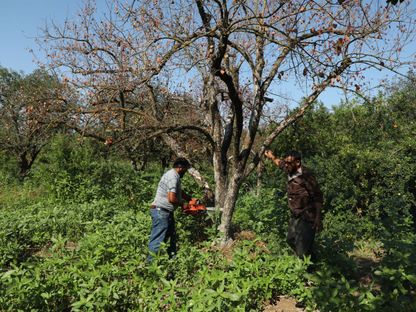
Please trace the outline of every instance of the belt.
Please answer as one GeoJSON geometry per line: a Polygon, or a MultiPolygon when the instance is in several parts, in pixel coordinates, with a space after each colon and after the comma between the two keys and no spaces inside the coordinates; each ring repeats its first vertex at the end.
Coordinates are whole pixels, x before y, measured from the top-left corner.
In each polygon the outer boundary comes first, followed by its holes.
{"type": "Polygon", "coordinates": [[[160,211],[160,210],[171,213],[172,212],[174,211],[164,208],[153,205],[151,205],[151,209],[155,209],[160,211]]]}

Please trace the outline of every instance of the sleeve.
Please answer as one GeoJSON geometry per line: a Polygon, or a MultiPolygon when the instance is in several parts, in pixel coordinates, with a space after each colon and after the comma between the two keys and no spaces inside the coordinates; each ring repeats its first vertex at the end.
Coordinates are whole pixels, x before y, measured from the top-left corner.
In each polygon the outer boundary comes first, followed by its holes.
{"type": "Polygon", "coordinates": [[[169,175],[167,181],[167,188],[168,192],[172,192],[176,194],[178,193],[178,180],[180,180],[173,175],[169,175]]]}

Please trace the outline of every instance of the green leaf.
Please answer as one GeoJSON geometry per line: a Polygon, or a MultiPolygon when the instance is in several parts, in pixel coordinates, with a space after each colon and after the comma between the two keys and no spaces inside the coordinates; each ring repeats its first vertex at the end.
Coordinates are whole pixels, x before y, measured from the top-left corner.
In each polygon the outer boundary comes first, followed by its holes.
{"type": "Polygon", "coordinates": [[[51,294],[47,293],[41,293],[41,297],[45,299],[47,299],[51,298],[51,294]]]}
{"type": "Polygon", "coordinates": [[[233,293],[228,293],[229,297],[230,300],[233,301],[239,301],[241,297],[239,294],[233,293]]]}
{"type": "Polygon", "coordinates": [[[12,274],[16,272],[18,270],[10,270],[6,272],[1,275],[1,279],[3,279],[1,280],[9,278],[12,274]]]}
{"type": "Polygon", "coordinates": [[[163,284],[167,287],[170,287],[171,285],[171,283],[169,281],[162,277],[161,280],[163,284]]]}
{"type": "Polygon", "coordinates": [[[412,275],[410,274],[406,276],[408,280],[412,283],[416,285],[416,275],[412,275]]]}
{"type": "Polygon", "coordinates": [[[211,289],[205,289],[205,292],[211,295],[217,294],[217,292],[215,290],[211,289]]]}

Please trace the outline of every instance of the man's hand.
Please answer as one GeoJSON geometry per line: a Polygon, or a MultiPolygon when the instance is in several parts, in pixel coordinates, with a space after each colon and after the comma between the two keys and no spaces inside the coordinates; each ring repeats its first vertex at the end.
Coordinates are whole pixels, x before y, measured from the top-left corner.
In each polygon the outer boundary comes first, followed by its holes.
{"type": "Polygon", "coordinates": [[[274,156],[271,150],[266,150],[264,154],[266,157],[272,160],[275,160],[276,157],[274,156]]]}
{"type": "Polygon", "coordinates": [[[281,164],[281,160],[276,157],[271,150],[266,150],[264,154],[265,156],[266,157],[270,159],[275,165],[280,166],[281,164]]]}

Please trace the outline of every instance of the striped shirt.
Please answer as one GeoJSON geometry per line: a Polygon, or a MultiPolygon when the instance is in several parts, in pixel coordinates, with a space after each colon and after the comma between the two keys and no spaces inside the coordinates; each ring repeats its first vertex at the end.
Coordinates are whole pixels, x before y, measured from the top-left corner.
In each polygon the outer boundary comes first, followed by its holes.
{"type": "Polygon", "coordinates": [[[157,189],[155,198],[152,204],[157,207],[166,209],[172,211],[176,208],[174,205],[168,201],[168,192],[172,192],[175,193],[179,201],[182,201],[181,194],[181,183],[180,176],[173,167],[162,176],[157,189]]]}

